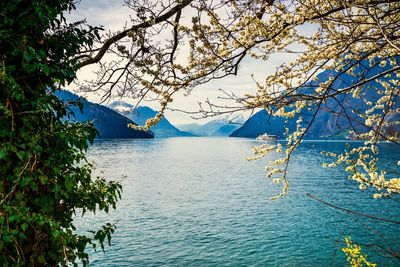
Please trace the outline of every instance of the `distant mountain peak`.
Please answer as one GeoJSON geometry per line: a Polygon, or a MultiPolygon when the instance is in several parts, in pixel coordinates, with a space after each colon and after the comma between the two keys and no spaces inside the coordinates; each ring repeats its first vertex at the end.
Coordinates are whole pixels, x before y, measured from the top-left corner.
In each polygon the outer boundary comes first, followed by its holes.
{"type": "Polygon", "coordinates": [[[90,102],[86,99],[66,90],[60,90],[55,93],[56,96],[65,102],[80,99],[83,106],[83,112],[81,112],[79,108],[75,106],[70,106],[70,109],[75,113],[75,117],[70,119],[81,122],[84,121],[91,121],[94,123],[94,127],[97,129],[99,138],[152,138],[154,137],[152,133],[129,128],[127,125],[130,123],[134,123],[128,118],[122,115],[114,110],[102,105],[90,102]]]}
{"type": "Polygon", "coordinates": [[[243,124],[246,120],[246,118],[241,114],[233,114],[229,115],[229,122],[239,124],[243,124]]]}
{"type": "Polygon", "coordinates": [[[235,130],[241,126],[246,120],[244,116],[240,114],[230,114],[225,116],[221,116],[203,124],[196,123],[184,124],[179,125],[180,128],[200,136],[228,136],[235,130]]]}
{"type": "Polygon", "coordinates": [[[216,122],[220,123],[231,124],[242,124],[246,121],[245,117],[241,114],[228,114],[228,115],[221,117],[219,117],[215,119],[210,121],[212,123],[216,123],[216,122]]]}
{"type": "Polygon", "coordinates": [[[134,108],[135,107],[131,104],[125,102],[121,100],[117,100],[119,101],[113,101],[110,105],[109,103],[108,107],[124,115],[129,114],[134,108]]]}
{"type": "MultiPolygon", "coordinates": [[[[122,101],[115,101],[108,106],[121,114],[127,117],[141,126],[145,125],[147,119],[154,117],[158,112],[147,106],[140,106],[136,108],[132,105],[122,101]]],[[[162,137],[185,136],[193,136],[193,134],[179,130],[173,125],[169,122],[167,118],[163,117],[158,124],[151,127],[150,130],[154,133],[156,137],[162,137]]]]}

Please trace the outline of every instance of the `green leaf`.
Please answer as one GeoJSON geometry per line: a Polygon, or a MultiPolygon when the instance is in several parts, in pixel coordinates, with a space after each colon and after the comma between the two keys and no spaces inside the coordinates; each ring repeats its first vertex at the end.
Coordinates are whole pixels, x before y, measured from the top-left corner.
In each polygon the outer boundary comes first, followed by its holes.
{"type": "Polygon", "coordinates": [[[1,149],[0,152],[0,159],[6,158],[7,154],[8,154],[6,150],[5,149],[1,149]]]}
{"type": "Polygon", "coordinates": [[[24,64],[22,65],[24,70],[25,70],[29,73],[35,70],[36,69],[36,65],[30,64],[24,64]]]}
{"type": "Polygon", "coordinates": [[[29,63],[35,56],[35,51],[32,47],[28,47],[24,50],[23,54],[23,58],[25,62],[29,63]]]}
{"type": "Polygon", "coordinates": [[[15,214],[13,214],[9,216],[9,222],[12,222],[10,223],[17,221],[19,221],[21,217],[22,216],[15,214]]]}
{"type": "Polygon", "coordinates": [[[40,69],[47,75],[49,75],[51,70],[49,66],[45,64],[39,64],[40,69]]]}
{"type": "Polygon", "coordinates": [[[41,255],[37,258],[37,262],[41,264],[45,264],[46,262],[46,260],[44,256],[42,255],[41,255]]]}
{"type": "Polygon", "coordinates": [[[24,224],[21,224],[21,229],[22,227],[23,231],[27,231],[25,230],[30,226],[26,223],[22,223],[24,224]]]}

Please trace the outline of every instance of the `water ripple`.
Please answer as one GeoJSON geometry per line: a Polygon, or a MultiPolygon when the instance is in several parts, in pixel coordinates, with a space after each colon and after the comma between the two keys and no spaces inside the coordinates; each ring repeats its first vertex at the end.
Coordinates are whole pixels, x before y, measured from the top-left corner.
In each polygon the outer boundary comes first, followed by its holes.
{"type": "MultiPolygon", "coordinates": [[[[106,247],[106,253],[90,251],[92,266],[329,266],[334,255],[334,266],[344,266],[344,255],[335,248],[337,239],[349,235],[360,242],[370,241],[376,243],[383,242],[372,230],[384,234],[388,243],[398,245],[399,227],[343,214],[308,198],[305,194],[310,193],[338,205],[378,216],[399,218],[400,210],[391,202],[371,199],[370,192],[360,192],[341,170],[321,169],[321,163],[326,159],[320,154],[321,150],[338,150],[344,148],[344,143],[305,143],[295,155],[290,166],[290,194],[285,198],[272,202],[267,199],[281,190],[265,178],[264,167],[266,161],[246,162],[245,157],[251,154],[250,147],[256,143],[245,139],[199,138],[173,138],[153,140],[121,140],[97,141],[90,151],[89,157],[97,163],[96,172],[103,171],[108,179],[119,179],[125,174],[123,197],[116,210],[108,214],[100,214],[75,219],[82,232],[104,222],[119,219],[118,227],[113,238],[111,247],[106,247]]],[[[372,249],[365,248],[370,260],[385,266],[397,266],[399,262],[385,257],[372,249]]],[[[385,155],[383,161],[388,165],[399,156],[399,150],[387,146],[381,148],[385,155]]]]}

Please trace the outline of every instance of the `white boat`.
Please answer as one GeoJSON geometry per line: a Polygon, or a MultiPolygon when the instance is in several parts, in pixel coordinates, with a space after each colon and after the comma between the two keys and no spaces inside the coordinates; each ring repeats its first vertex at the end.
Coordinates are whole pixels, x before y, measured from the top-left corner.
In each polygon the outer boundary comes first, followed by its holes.
{"type": "Polygon", "coordinates": [[[269,135],[265,133],[264,134],[257,136],[256,140],[261,141],[274,141],[278,140],[278,136],[274,135],[269,135]]]}

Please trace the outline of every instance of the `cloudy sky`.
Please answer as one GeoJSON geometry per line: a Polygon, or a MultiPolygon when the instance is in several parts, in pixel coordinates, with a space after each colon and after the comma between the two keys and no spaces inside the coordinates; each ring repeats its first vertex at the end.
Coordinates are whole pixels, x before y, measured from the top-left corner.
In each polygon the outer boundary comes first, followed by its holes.
{"type": "MultiPolygon", "coordinates": [[[[231,76],[224,79],[213,81],[209,83],[195,88],[188,97],[183,94],[175,95],[174,100],[170,107],[176,109],[182,109],[188,111],[197,111],[199,108],[198,103],[209,99],[214,103],[223,104],[222,100],[218,99],[221,94],[220,89],[233,92],[237,95],[241,95],[245,93],[254,92],[255,84],[252,78],[252,73],[255,80],[262,81],[266,75],[275,71],[275,68],[285,61],[285,56],[279,55],[271,57],[267,63],[248,59],[244,61],[240,69],[238,76],[231,76]]],[[[90,25],[102,25],[107,30],[115,31],[121,29],[129,19],[130,11],[128,8],[123,6],[124,0],[83,0],[77,4],[77,10],[68,16],[71,21],[85,18],[90,25]]],[[[166,116],[172,123],[176,124],[189,123],[194,122],[190,115],[184,113],[173,111],[167,111],[166,116]]],[[[78,72],[78,79],[85,79],[90,78],[93,69],[89,67],[78,72]]],[[[101,97],[94,95],[84,95],[90,100],[97,103],[101,97]]],[[[159,106],[153,102],[146,102],[141,105],[147,105],[155,109],[159,106]]],[[[129,99],[122,99],[125,101],[134,104],[135,102],[129,99]]],[[[197,122],[203,123],[208,119],[197,122]]],[[[183,10],[183,16],[185,16],[185,9],[183,10]]]]}

